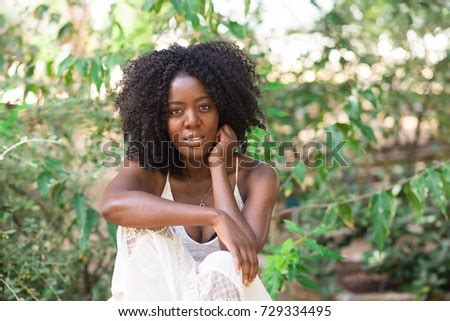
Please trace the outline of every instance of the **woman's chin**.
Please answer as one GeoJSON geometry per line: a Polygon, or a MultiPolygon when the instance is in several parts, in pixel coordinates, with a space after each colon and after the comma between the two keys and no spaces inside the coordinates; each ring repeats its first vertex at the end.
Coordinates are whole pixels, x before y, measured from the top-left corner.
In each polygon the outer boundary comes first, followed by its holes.
{"type": "Polygon", "coordinates": [[[182,148],[178,151],[183,159],[196,162],[205,161],[209,155],[210,154],[207,149],[203,148],[201,146],[199,147],[194,147],[182,148]]]}

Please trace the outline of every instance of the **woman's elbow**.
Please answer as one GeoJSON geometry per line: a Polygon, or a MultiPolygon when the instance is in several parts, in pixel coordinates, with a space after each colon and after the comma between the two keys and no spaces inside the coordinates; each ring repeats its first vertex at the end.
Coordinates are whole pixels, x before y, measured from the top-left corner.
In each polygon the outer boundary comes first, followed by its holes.
{"type": "Polygon", "coordinates": [[[117,224],[116,221],[117,205],[115,201],[113,200],[105,200],[107,201],[103,201],[100,207],[100,213],[102,217],[106,220],[117,224]]]}

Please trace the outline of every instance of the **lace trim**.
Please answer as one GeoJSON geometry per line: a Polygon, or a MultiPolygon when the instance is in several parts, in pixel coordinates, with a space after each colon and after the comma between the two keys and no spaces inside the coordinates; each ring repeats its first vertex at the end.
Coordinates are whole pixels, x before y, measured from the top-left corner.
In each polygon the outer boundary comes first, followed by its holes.
{"type": "Polygon", "coordinates": [[[150,228],[146,229],[142,228],[134,228],[122,227],[122,239],[128,250],[128,254],[131,254],[136,244],[138,239],[142,236],[150,232],[156,233],[157,234],[170,239],[175,239],[175,237],[167,226],[157,228],[150,228]]]}
{"type": "Polygon", "coordinates": [[[214,271],[209,271],[205,273],[199,274],[199,278],[198,283],[200,285],[199,289],[199,293],[198,300],[205,301],[242,301],[238,290],[231,280],[224,275],[218,272],[214,271]]]}

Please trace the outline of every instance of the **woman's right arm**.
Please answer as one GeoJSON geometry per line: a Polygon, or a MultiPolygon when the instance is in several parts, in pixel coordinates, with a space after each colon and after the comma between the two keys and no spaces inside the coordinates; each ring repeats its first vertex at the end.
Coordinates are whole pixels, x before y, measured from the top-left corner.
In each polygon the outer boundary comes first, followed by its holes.
{"type": "Polygon", "coordinates": [[[242,247],[249,248],[250,242],[243,232],[239,232],[240,226],[226,213],[219,209],[182,203],[165,199],[159,196],[158,185],[162,185],[161,177],[158,177],[159,173],[151,172],[139,167],[135,162],[129,162],[130,166],[123,166],[116,177],[109,183],[103,194],[101,202],[101,214],[107,220],[115,224],[127,227],[144,228],[154,228],[177,225],[192,226],[209,225],[213,226],[220,240],[231,254],[236,265],[236,270],[242,269],[245,276],[249,274],[248,269],[250,260],[248,255],[243,255],[242,247]],[[142,175],[155,175],[144,180],[154,182],[151,187],[142,183],[142,175]]]}
{"type": "Polygon", "coordinates": [[[133,161],[129,161],[127,166],[123,166],[115,178],[109,183],[104,192],[101,201],[101,213],[104,218],[112,223],[127,227],[144,228],[155,228],[164,226],[179,225],[189,226],[212,225],[217,220],[220,213],[217,209],[181,203],[165,199],[159,196],[158,185],[158,181],[161,182],[161,178],[158,173],[147,170],[138,166],[137,162],[133,161]],[[149,175],[152,176],[144,181],[150,181],[155,183],[149,185],[143,183],[142,177],[149,175]]]}

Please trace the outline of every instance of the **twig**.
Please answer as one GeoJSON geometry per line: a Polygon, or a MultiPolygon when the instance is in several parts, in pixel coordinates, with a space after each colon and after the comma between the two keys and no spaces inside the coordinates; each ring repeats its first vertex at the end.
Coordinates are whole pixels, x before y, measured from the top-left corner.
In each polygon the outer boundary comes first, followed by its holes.
{"type": "Polygon", "coordinates": [[[50,289],[55,295],[57,297],[58,301],[61,301],[61,299],[53,287],[49,284],[44,276],[32,266],[31,267],[35,272],[39,274],[40,277],[44,282],[50,289]]]}
{"type": "MultiPolygon", "coordinates": [[[[278,211],[272,218],[276,218],[282,216],[286,214],[303,210],[307,209],[318,208],[327,208],[330,206],[338,206],[344,204],[351,203],[365,199],[370,197],[376,194],[390,189],[396,185],[402,185],[407,183],[416,177],[422,175],[423,171],[408,178],[401,179],[397,183],[391,184],[379,190],[371,192],[366,193],[358,196],[354,196],[344,200],[336,202],[324,203],[312,204],[308,204],[296,207],[292,207],[278,211]]],[[[448,162],[441,162],[436,165],[431,167],[427,169],[436,169],[446,164],[448,162]]]]}
{"type": "Polygon", "coordinates": [[[39,138],[30,138],[32,139],[27,138],[25,139],[20,141],[14,144],[8,148],[1,154],[0,155],[0,161],[4,160],[5,155],[12,150],[23,144],[31,142],[48,142],[56,144],[61,145],[61,142],[56,140],[39,138]]]}
{"type": "Polygon", "coordinates": [[[39,301],[39,299],[35,296],[34,296],[32,292],[26,285],[21,282],[18,284],[21,285],[29,294],[34,300],[39,301]]]}
{"type": "Polygon", "coordinates": [[[45,215],[47,222],[49,221],[51,216],[52,216],[52,212],[49,206],[43,201],[41,199],[34,191],[28,191],[18,186],[16,186],[10,183],[7,183],[8,187],[17,194],[21,195],[21,196],[25,195],[32,199],[41,209],[42,211],[45,215]]]}
{"type": "Polygon", "coordinates": [[[5,284],[8,289],[12,292],[17,301],[21,300],[20,299],[16,294],[15,292],[4,279],[0,279],[1,282],[5,284]]]}

